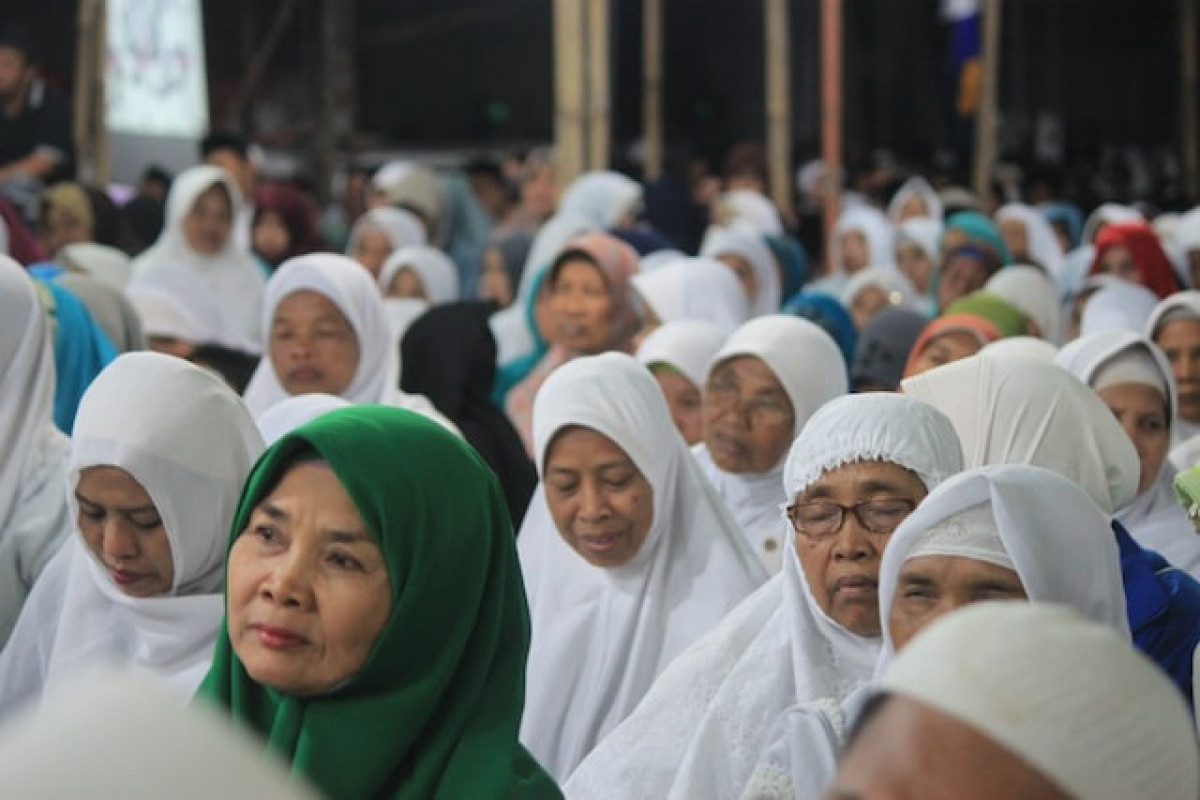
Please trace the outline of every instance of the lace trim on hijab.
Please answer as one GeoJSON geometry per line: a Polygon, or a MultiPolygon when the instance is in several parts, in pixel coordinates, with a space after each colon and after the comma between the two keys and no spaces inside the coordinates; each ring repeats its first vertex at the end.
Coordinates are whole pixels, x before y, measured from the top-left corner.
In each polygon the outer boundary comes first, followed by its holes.
{"type": "Polygon", "coordinates": [[[990,503],[984,503],[956,514],[931,527],[918,537],[904,561],[931,555],[963,557],[985,562],[1016,572],[1012,559],[1005,548],[993,515],[990,503]]]}

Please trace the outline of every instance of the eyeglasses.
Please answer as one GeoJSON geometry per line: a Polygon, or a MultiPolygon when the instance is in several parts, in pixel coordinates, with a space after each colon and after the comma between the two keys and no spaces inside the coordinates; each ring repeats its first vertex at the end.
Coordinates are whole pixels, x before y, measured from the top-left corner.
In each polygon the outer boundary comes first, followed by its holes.
{"type": "Polygon", "coordinates": [[[724,413],[736,408],[743,409],[749,416],[754,424],[766,427],[780,425],[792,421],[795,415],[781,399],[766,397],[746,397],[741,394],[738,384],[734,381],[717,379],[707,383],[705,387],[705,400],[717,413],[724,413]]]}
{"type": "Polygon", "coordinates": [[[826,500],[798,503],[787,507],[786,514],[796,532],[812,541],[819,541],[833,536],[841,530],[847,512],[852,512],[862,527],[873,534],[891,534],[916,506],[916,502],[906,498],[877,498],[847,506],[826,500]]]}

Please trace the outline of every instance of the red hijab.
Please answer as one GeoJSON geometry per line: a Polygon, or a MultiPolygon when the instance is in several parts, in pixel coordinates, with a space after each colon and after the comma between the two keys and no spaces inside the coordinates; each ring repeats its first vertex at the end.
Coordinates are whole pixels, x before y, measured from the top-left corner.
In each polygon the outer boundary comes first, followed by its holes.
{"type": "Polygon", "coordinates": [[[1089,275],[1102,274],[1102,261],[1106,252],[1116,246],[1123,246],[1129,250],[1135,265],[1141,276],[1140,283],[1152,291],[1161,299],[1165,298],[1181,289],[1179,280],[1156,234],[1147,222],[1140,221],[1112,224],[1105,226],[1095,240],[1096,254],[1089,275]]]}

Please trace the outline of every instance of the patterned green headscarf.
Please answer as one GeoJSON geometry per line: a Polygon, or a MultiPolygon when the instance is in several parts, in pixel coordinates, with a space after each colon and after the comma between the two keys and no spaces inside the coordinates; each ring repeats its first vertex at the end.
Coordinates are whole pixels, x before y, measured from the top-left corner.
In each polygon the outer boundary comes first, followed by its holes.
{"type": "Polygon", "coordinates": [[[530,633],[527,606],[509,516],[496,478],[468,445],[420,415],[394,408],[357,406],[324,415],[281,439],[264,454],[249,478],[235,518],[230,545],[247,524],[253,510],[299,456],[316,455],[329,463],[382,549],[391,582],[392,612],[361,671],[344,685],[319,697],[292,697],[252,681],[231,646],[226,627],[218,638],[213,664],[198,693],[266,736],[270,747],[291,761],[293,768],[333,798],[558,798],[559,790],[516,739],[524,701],[524,675],[530,633]]]}

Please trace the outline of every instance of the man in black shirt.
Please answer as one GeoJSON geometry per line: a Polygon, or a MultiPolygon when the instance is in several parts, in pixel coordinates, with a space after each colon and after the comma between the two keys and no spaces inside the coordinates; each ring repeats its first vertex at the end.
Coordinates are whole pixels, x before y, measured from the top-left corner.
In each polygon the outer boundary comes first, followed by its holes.
{"type": "Polygon", "coordinates": [[[66,100],[47,86],[40,76],[32,36],[26,28],[13,24],[0,31],[0,192],[18,205],[29,219],[35,213],[41,187],[73,176],[73,154],[70,112],[66,100]]]}

